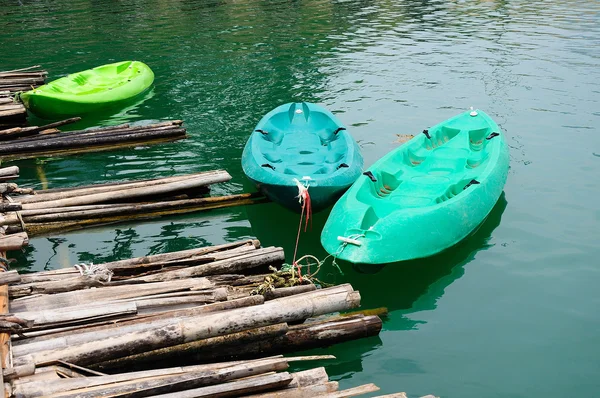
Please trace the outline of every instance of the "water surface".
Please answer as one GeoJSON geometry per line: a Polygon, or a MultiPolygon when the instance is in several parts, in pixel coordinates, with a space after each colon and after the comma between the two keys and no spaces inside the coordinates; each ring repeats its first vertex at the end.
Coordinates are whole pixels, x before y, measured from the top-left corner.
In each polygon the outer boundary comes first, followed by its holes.
{"type": "MultiPolygon", "coordinates": [[[[141,102],[114,115],[84,120],[71,128],[182,118],[191,137],[178,143],[70,157],[15,162],[21,169],[20,185],[40,188],[172,175],[222,168],[232,173],[232,182],[214,187],[215,194],[241,193],[253,189],[241,171],[240,157],[246,139],[262,115],[286,101],[313,101],[334,111],[361,146],[367,167],[397,145],[397,134],[413,134],[471,107],[483,109],[501,126],[511,148],[511,169],[503,196],[478,232],[460,245],[430,259],[387,267],[376,273],[362,273],[343,265],[343,276],[330,266],[322,274],[327,281],[349,282],[361,292],[363,308],[389,307],[381,336],[315,351],[334,354],[338,359],[326,364],[328,373],[345,388],[371,382],[381,387],[380,394],[406,391],[411,398],[431,393],[444,397],[533,397],[595,396],[600,386],[599,258],[600,88],[600,3],[593,1],[494,1],[276,0],[105,1],[0,0],[1,44],[0,71],[41,63],[53,79],[101,64],[132,58],[146,62],[157,74],[154,88],[141,102]]],[[[281,246],[292,257],[299,217],[271,203],[34,238],[24,253],[14,255],[23,269],[54,269],[82,261],[101,262],[256,237],[265,245],[281,246]]],[[[312,231],[301,236],[299,252],[326,257],[318,238],[329,211],[316,214],[312,231]]]]}

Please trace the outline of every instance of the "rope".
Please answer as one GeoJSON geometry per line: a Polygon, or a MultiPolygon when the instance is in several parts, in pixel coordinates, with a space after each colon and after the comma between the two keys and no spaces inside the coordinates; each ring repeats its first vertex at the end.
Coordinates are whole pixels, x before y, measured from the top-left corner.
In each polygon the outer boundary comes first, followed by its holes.
{"type": "MultiPolygon", "coordinates": [[[[292,265],[297,267],[298,274],[298,278],[302,281],[301,269],[298,265],[296,259],[299,243],[300,235],[302,227],[302,221],[306,211],[306,220],[304,229],[305,233],[308,226],[308,222],[311,216],[312,211],[311,206],[311,200],[310,195],[308,191],[310,185],[305,185],[295,178],[293,180],[297,186],[299,193],[297,197],[302,206],[301,213],[298,230],[294,252],[293,258],[292,265]]],[[[311,228],[312,226],[312,219],[311,221],[311,228]]]]}
{"type": "Polygon", "coordinates": [[[103,265],[95,265],[92,263],[88,264],[84,263],[74,264],[74,268],[76,268],[82,276],[98,276],[106,282],[110,282],[113,275],[113,272],[103,265]]]}

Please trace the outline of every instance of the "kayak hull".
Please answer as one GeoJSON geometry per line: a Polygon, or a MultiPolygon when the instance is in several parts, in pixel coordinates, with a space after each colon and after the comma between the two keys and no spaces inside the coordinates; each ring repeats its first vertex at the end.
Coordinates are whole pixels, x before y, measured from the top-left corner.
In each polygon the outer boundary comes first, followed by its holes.
{"type": "Polygon", "coordinates": [[[245,174],[263,194],[273,201],[295,212],[301,212],[302,207],[299,201],[299,184],[308,188],[313,212],[319,211],[332,205],[351,185],[360,175],[364,163],[357,144],[342,124],[330,111],[316,104],[302,102],[284,104],[267,113],[258,123],[246,144],[242,156],[242,167],[245,174]]]}
{"type": "Polygon", "coordinates": [[[43,119],[54,119],[62,117],[77,116],[110,109],[121,106],[138,97],[150,88],[154,80],[154,74],[148,66],[138,61],[124,61],[116,63],[104,65],[91,69],[75,73],[53,81],[37,88],[19,94],[20,100],[31,113],[43,119]]]}
{"type": "Polygon", "coordinates": [[[481,110],[458,115],[431,128],[383,157],[372,166],[356,182],[340,199],[333,208],[321,234],[321,242],[326,251],[345,261],[360,264],[384,264],[427,257],[438,253],[456,244],[466,238],[483,222],[499,199],[507,178],[509,166],[509,151],[503,134],[495,122],[481,110]]]}

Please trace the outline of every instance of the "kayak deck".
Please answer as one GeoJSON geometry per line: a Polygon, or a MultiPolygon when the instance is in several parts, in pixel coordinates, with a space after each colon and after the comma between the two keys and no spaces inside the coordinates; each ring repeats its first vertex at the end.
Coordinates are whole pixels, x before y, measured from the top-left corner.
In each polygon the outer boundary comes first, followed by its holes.
{"type": "Polygon", "coordinates": [[[483,221],[499,198],[507,177],[509,161],[508,148],[498,127],[484,112],[474,111],[460,114],[425,131],[383,157],[367,170],[334,206],[322,232],[321,241],[328,253],[340,253],[338,258],[356,263],[380,264],[425,257],[434,254],[455,244],[463,239],[483,221]]]}
{"type": "Polygon", "coordinates": [[[260,130],[260,137],[257,141],[258,151],[264,161],[261,167],[268,167],[277,173],[295,176],[315,176],[333,174],[346,161],[349,154],[346,136],[338,134],[341,127],[332,119],[323,113],[315,110],[311,111],[305,103],[300,106],[293,104],[287,112],[278,113],[268,120],[260,130]]]}

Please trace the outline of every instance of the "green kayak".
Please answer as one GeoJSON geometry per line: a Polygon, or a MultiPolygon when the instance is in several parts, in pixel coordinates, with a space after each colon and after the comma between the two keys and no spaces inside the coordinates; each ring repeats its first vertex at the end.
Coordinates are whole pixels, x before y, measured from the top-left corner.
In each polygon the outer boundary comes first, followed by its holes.
{"type": "Polygon", "coordinates": [[[383,264],[431,256],[458,243],[475,230],[485,219],[501,195],[509,170],[509,151],[503,134],[496,123],[481,110],[465,112],[436,125],[386,155],[371,166],[335,204],[322,231],[321,242],[326,250],[340,259],[359,264],[383,264]]]}
{"type": "Polygon", "coordinates": [[[40,118],[53,119],[65,116],[76,116],[117,106],[133,98],[147,90],[152,84],[154,80],[154,75],[151,69],[143,63],[138,61],[124,61],[100,66],[63,77],[32,90],[20,93],[19,97],[28,110],[40,118]]]}

